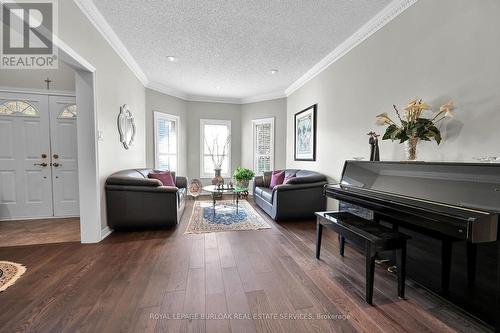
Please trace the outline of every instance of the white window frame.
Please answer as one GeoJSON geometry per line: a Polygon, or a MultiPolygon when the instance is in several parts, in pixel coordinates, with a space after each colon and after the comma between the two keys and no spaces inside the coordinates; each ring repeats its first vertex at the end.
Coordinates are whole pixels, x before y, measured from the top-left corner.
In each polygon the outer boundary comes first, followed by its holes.
{"type": "Polygon", "coordinates": [[[154,111],[154,143],[155,165],[155,169],[159,169],[159,162],[158,139],[158,128],[157,130],[158,121],[161,120],[174,121],[176,124],[176,134],[175,132],[176,140],[176,161],[175,170],[169,170],[177,172],[178,167],[179,155],[179,129],[180,121],[179,117],[171,114],[166,113],[159,111],[154,111]]]}
{"type": "MultiPolygon", "coordinates": [[[[204,156],[205,158],[204,149],[204,125],[221,125],[228,126],[229,131],[229,135],[232,137],[231,124],[231,120],[206,119],[200,119],[200,178],[213,178],[214,174],[213,173],[209,174],[205,173],[204,162],[204,156]]],[[[228,171],[225,173],[221,173],[221,176],[226,178],[231,177],[231,173],[232,163],[231,156],[232,138],[229,144],[227,155],[228,161],[228,171]]]]}
{"type": "Polygon", "coordinates": [[[275,117],[270,117],[266,118],[256,119],[252,120],[252,131],[253,153],[253,166],[254,170],[257,170],[257,163],[256,165],[257,156],[256,152],[257,152],[256,129],[256,125],[271,123],[271,154],[270,152],[271,160],[271,171],[274,170],[275,154],[275,117]]]}

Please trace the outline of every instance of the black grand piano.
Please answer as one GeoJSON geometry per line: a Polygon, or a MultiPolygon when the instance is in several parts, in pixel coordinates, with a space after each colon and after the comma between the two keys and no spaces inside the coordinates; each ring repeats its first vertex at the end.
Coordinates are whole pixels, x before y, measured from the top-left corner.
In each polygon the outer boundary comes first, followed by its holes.
{"type": "Polygon", "coordinates": [[[373,222],[385,224],[413,237],[408,243],[407,260],[407,273],[409,278],[452,302],[500,331],[500,248],[498,238],[498,226],[500,210],[500,164],[420,162],[386,162],[346,161],[339,185],[326,185],[325,190],[326,196],[339,200],[339,210],[350,212],[373,222]]]}

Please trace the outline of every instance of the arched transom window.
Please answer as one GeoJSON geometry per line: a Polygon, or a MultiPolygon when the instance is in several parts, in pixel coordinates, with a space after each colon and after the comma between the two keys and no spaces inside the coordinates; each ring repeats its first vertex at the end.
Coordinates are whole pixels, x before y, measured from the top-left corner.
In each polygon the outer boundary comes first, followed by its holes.
{"type": "Polygon", "coordinates": [[[59,115],[58,118],[62,119],[67,118],[76,118],[77,114],[77,111],[76,104],[73,104],[65,106],[59,115]]]}
{"type": "Polygon", "coordinates": [[[34,106],[29,103],[25,101],[17,100],[12,100],[8,101],[0,101],[0,115],[7,115],[22,116],[37,117],[39,116],[39,112],[34,106]]]}

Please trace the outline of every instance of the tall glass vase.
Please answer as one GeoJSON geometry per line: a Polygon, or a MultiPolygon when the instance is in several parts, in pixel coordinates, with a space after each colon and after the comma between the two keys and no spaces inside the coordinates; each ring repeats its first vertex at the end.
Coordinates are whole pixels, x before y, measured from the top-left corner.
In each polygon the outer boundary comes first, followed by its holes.
{"type": "Polygon", "coordinates": [[[417,146],[419,142],[419,138],[417,137],[411,137],[410,139],[405,142],[405,149],[406,157],[408,161],[413,161],[417,160],[417,146]]]}

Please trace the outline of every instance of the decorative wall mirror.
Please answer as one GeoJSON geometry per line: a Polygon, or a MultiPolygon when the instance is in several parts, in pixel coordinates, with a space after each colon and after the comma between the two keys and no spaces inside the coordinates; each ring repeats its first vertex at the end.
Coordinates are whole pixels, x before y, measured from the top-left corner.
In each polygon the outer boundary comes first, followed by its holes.
{"type": "Polygon", "coordinates": [[[120,136],[120,141],[123,145],[125,149],[129,149],[133,144],[136,133],[136,129],[134,117],[129,109],[128,105],[124,104],[120,109],[120,113],[118,117],[118,129],[120,136]]]}

